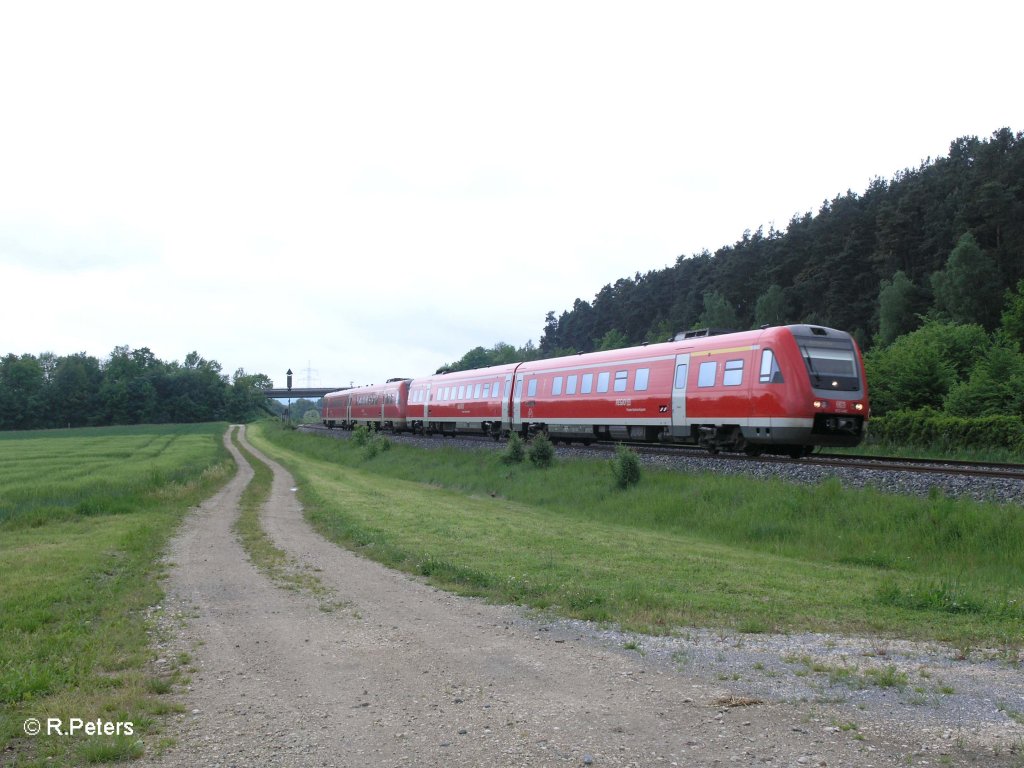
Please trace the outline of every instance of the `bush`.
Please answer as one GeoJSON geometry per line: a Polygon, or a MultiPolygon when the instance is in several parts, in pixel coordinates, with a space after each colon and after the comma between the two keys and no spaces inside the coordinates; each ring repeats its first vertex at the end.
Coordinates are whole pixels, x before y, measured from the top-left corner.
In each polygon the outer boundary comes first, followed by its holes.
{"type": "Polygon", "coordinates": [[[351,439],[354,445],[361,447],[365,447],[369,443],[372,436],[371,430],[365,425],[358,425],[353,429],[351,439]]]}
{"type": "Polygon", "coordinates": [[[518,433],[512,432],[509,437],[506,448],[501,458],[504,464],[515,464],[522,463],[525,458],[525,448],[521,439],[518,433]]]}
{"type": "Polygon", "coordinates": [[[616,447],[616,455],[610,465],[618,487],[624,489],[639,483],[641,475],[641,468],[638,454],[632,449],[619,443],[616,447]]]}
{"type": "Polygon", "coordinates": [[[365,458],[370,459],[374,458],[379,453],[383,451],[385,452],[391,449],[391,442],[387,437],[372,432],[363,447],[363,453],[365,458]]]}
{"type": "Polygon", "coordinates": [[[530,441],[528,454],[531,462],[538,468],[545,468],[549,467],[553,464],[555,453],[553,444],[545,433],[541,432],[530,441]]]}

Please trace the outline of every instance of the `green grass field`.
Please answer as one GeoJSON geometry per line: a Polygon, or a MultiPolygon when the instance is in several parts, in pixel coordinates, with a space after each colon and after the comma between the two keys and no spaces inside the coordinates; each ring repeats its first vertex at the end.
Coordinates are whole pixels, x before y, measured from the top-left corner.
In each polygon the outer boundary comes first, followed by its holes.
{"type": "Polygon", "coordinates": [[[250,430],[250,438],[296,472],[309,519],[328,537],[394,567],[425,575],[440,586],[502,602],[514,602],[575,617],[614,622],[639,631],[668,632],[687,626],[725,627],[748,632],[819,630],[943,640],[962,646],[1019,649],[1024,635],[1024,509],[935,497],[924,499],[844,489],[835,480],[811,487],[743,478],[646,470],[638,487],[617,489],[607,461],[561,461],[547,471],[526,464],[506,466],[495,453],[420,449],[398,445],[374,455],[351,442],[288,431],[266,423],[250,430]]]}
{"type": "Polygon", "coordinates": [[[230,477],[235,468],[222,447],[223,424],[120,428],[0,434],[0,730],[0,755],[5,765],[78,765],[136,757],[159,741],[159,717],[177,707],[166,695],[180,671],[154,677],[147,668],[153,657],[147,630],[147,612],[161,601],[159,561],[168,540],[189,507],[199,503],[230,477]],[[133,722],[132,736],[26,736],[23,725],[27,718],[61,718],[66,725],[73,719],[133,722]]]}

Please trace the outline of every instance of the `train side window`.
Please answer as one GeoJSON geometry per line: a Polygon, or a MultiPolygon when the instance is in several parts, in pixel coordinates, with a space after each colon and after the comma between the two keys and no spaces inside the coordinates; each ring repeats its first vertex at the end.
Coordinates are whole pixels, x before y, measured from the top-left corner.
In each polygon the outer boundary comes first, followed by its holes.
{"type": "Polygon", "coordinates": [[[772,350],[766,349],[762,353],[759,379],[760,383],[785,383],[776,358],[772,350]]]}
{"type": "Polygon", "coordinates": [[[688,367],[686,363],[677,365],[674,386],[675,389],[685,389],[686,386],[688,367]]]}
{"type": "Polygon", "coordinates": [[[495,398],[499,398],[501,391],[501,382],[499,381],[494,384],[492,395],[495,398]]]}
{"type": "Polygon", "coordinates": [[[723,386],[739,386],[742,382],[744,364],[742,360],[730,360],[725,363],[725,368],[723,376],[723,386]]]}
{"type": "Polygon", "coordinates": [[[535,397],[537,392],[537,385],[538,379],[534,378],[529,381],[528,388],[527,397],[535,397]]]}
{"type": "Polygon", "coordinates": [[[600,393],[605,393],[609,391],[610,372],[607,371],[598,373],[597,392],[600,393]]]}
{"type": "Polygon", "coordinates": [[[710,387],[714,386],[717,372],[717,361],[707,361],[701,363],[699,367],[698,380],[698,387],[710,387]]]}
{"type": "Polygon", "coordinates": [[[482,384],[478,382],[475,386],[474,395],[474,399],[480,399],[482,392],[482,384]]]}
{"type": "Polygon", "coordinates": [[[581,394],[589,394],[592,392],[593,382],[593,373],[587,373],[582,376],[581,387],[581,394]]]}
{"type": "Polygon", "coordinates": [[[457,398],[460,402],[465,399],[465,385],[459,385],[457,398]]]}
{"type": "Polygon", "coordinates": [[[490,398],[490,388],[491,386],[489,382],[482,385],[482,396],[485,400],[490,398]]]}
{"type": "Polygon", "coordinates": [[[617,371],[615,375],[614,388],[615,392],[625,392],[628,384],[628,371],[617,371]]]}
{"type": "Polygon", "coordinates": [[[649,368],[641,368],[636,371],[634,387],[634,391],[645,391],[648,389],[649,375],[649,368]]]}
{"type": "Polygon", "coordinates": [[[562,391],[563,377],[561,376],[557,376],[553,379],[552,388],[552,396],[562,395],[562,391]]]}
{"type": "Polygon", "coordinates": [[[576,393],[578,376],[574,374],[567,377],[566,384],[566,395],[575,395],[576,393]]]}

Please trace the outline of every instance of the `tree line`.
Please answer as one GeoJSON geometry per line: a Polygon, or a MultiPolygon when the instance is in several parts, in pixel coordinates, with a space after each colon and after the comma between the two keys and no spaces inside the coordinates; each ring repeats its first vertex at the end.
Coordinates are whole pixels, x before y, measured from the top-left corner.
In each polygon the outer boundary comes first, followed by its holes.
{"type": "Polygon", "coordinates": [[[120,345],[103,361],[83,353],[61,356],[50,353],[11,355],[0,358],[0,430],[57,428],[152,423],[188,423],[227,420],[241,423],[268,411],[262,389],[272,386],[271,380],[263,374],[249,374],[239,368],[229,380],[218,361],[204,359],[196,352],[188,353],[183,363],[161,361],[146,347],[134,350],[120,345]]]}
{"type": "Polygon", "coordinates": [[[544,356],[597,350],[610,332],[630,344],[665,340],[676,331],[698,327],[750,328],[766,324],[809,322],[851,331],[866,349],[915,329],[929,312],[995,330],[1006,293],[1024,276],[1024,135],[1003,128],[986,141],[967,136],[951,142],[949,156],[925,161],[917,168],[899,172],[891,182],[876,177],[862,195],[851,191],[824,202],[816,214],[795,215],[784,230],[745,232],[741,240],[716,251],[678,257],[674,265],[605,285],[590,302],[577,298],[570,310],[548,313],[538,348],[544,356]]]}

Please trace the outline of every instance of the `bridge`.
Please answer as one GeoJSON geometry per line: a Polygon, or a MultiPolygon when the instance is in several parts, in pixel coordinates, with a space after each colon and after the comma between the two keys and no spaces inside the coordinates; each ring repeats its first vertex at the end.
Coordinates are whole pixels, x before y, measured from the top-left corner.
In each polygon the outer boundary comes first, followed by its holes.
{"type": "Polygon", "coordinates": [[[351,388],[346,386],[337,386],[339,387],[317,388],[274,388],[262,390],[266,397],[274,399],[283,399],[287,398],[298,399],[302,398],[311,399],[317,399],[322,397],[328,393],[351,388]]]}

